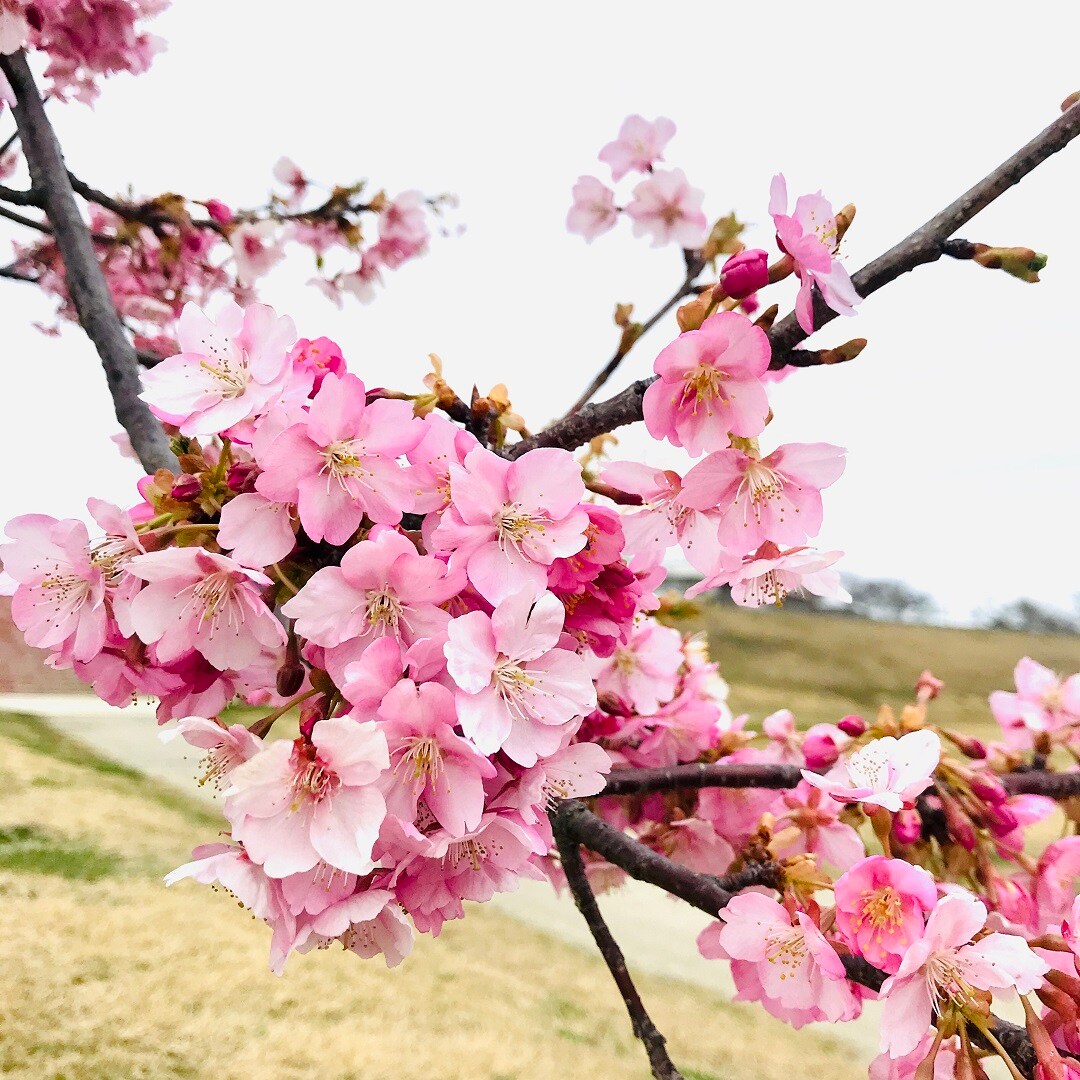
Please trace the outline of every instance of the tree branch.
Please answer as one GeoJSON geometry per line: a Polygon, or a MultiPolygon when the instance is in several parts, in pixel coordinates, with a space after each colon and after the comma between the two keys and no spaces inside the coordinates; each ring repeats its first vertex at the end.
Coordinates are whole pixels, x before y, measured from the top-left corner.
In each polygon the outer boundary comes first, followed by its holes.
{"type": "Polygon", "coordinates": [[[0,64],[16,96],[14,112],[34,189],[39,192],[64,263],[68,291],[81,323],[96,348],[103,365],[117,418],[129,436],[133,447],[147,473],[162,467],[177,468],[177,464],[162,426],[138,397],[141,389],[136,351],[125,335],[93,247],[91,236],[79,213],[61,151],[23,52],[0,58],[0,64]]]}
{"type": "Polygon", "coordinates": [[[684,1080],[667,1053],[665,1038],[656,1027],[644,1006],[627,968],[624,956],[603,917],[588,881],[581,855],[579,842],[568,833],[562,817],[557,809],[550,815],[563,869],[576,906],[584,919],[622,997],[636,1037],[644,1044],[653,1076],[658,1080],[684,1080]]]}
{"type": "MultiPolygon", "coordinates": [[[[858,294],[864,298],[915,267],[938,260],[949,237],[984,208],[1080,134],[1080,102],[1070,107],[1042,132],[963,195],[883,255],[856,273],[852,279],[858,294]]],[[[651,379],[637,381],[618,395],[559,420],[545,430],[516,444],[508,453],[513,459],[535,447],[556,446],[571,450],[601,434],[642,419],[641,399],[651,379]]],[[[772,353],[771,369],[775,370],[792,364],[791,356],[798,345],[809,336],[799,325],[793,312],[769,330],[772,353]]],[[[819,328],[838,317],[814,291],[814,328],[819,328]]]]}
{"type": "Polygon", "coordinates": [[[34,190],[19,190],[0,185],[0,199],[13,205],[30,206],[41,206],[41,196],[34,190]]]}

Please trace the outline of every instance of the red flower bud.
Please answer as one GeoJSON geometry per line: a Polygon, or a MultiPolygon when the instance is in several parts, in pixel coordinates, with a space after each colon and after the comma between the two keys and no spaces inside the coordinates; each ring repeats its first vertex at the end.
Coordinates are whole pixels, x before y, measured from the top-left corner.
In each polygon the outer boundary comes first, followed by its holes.
{"type": "Polygon", "coordinates": [[[733,299],[742,299],[764,287],[768,282],[768,253],[760,249],[748,249],[728,258],[721,271],[720,280],[721,288],[727,296],[733,299]]]}
{"type": "Polygon", "coordinates": [[[844,717],[837,725],[844,733],[854,738],[862,735],[867,729],[867,725],[861,716],[852,714],[844,717]]]}

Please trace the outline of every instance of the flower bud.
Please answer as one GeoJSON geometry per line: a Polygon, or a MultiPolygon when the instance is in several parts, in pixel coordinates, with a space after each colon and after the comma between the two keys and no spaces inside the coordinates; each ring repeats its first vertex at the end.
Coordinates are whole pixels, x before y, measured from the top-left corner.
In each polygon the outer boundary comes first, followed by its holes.
{"type": "Polygon", "coordinates": [[[236,462],[229,469],[226,476],[226,482],[229,489],[238,493],[253,490],[252,486],[258,467],[252,462],[236,462]]]}
{"type": "Polygon", "coordinates": [[[855,738],[864,734],[867,729],[867,725],[861,716],[853,714],[844,717],[838,724],[839,729],[847,735],[855,738]]]}
{"type": "Polygon", "coordinates": [[[747,249],[730,257],[724,264],[721,270],[720,281],[721,287],[728,297],[739,300],[743,299],[768,284],[769,277],[767,252],[761,249],[747,249]]]}
{"type": "Polygon", "coordinates": [[[278,670],[276,681],[277,693],[282,697],[291,697],[297,694],[304,680],[306,670],[302,664],[290,660],[278,670]]]}
{"type": "Polygon", "coordinates": [[[952,798],[942,798],[942,806],[949,834],[953,841],[969,853],[976,847],[977,839],[974,827],[970,819],[952,798]]]}
{"type": "Polygon", "coordinates": [[[928,670],[924,670],[918,678],[915,689],[917,697],[920,702],[931,700],[937,697],[944,686],[943,681],[937,678],[928,670]]]}
{"type": "Polygon", "coordinates": [[[802,747],[807,767],[812,770],[824,770],[836,762],[842,748],[848,741],[847,737],[836,725],[818,724],[811,727],[806,733],[802,747]]]}
{"type": "Polygon", "coordinates": [[[171,491],[171,497],[179,501],[189,501],[198,497],[202,490],[202,482],[198,477],[188,474],[181,474],[173,483],[171,491]]]}
{"type": "Polygon", "coordinates": [[[1046,255],[1024,247],[992,247],[982,244],[975,244],[973,258],[976,263],[988,269],[1000,269],[1021,280],[1034,283],[1039,281],[1038,272],[1045,268],[1048,260],[1046,255]]]}
{"type": "Polygon", "coordinates": [[[892,825],[892,832],[898,843],[905,845],[915,844],[921,837],[922,831],[922,819],[918,810],[914,808],[904,808],[894,815],[892,825]]]}
{"type": "Polygon", "coordinates": [[[227,225],[233,221],[233,212],[225,203],[217,199],[212,198],[207,200],[204,204],[211,219],[217,223],[223,225],[227,225]]]}
{"type": "Polygon", "coordinates": [[[968,784],[976,796],[991,806],[998,806],[1006,801],[1009,794],[999,780],[989,772],[974,772],[968,784]]]}
{"type": "Polygon", "coordinates": [[[1072,93],[1063,100],[1061,104],[1061,111],[1065,112],[1070,108],[1080,102],[1080,91],[1072,93]]]}

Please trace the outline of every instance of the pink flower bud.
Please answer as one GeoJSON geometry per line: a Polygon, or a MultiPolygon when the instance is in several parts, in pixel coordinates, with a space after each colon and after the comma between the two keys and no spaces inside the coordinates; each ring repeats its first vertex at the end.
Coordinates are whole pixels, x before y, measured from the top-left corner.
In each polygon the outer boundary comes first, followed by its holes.
{"type": "Polygon", "coordinates": [[[835,763],[843,746],[848,740],[847,736],[834,725],[826,724],[818,724],[811,727],[807,732],[802,746],[807,768],[815,771],[828,768],[835,763]]]}
{"type": "Polygon", "coordinates": [[[222,225],[228,225],[233,219],[233,213],[227,205],[219,200],[212,198],[207,200],[204,204],[212,220],[222,225]]]}
{"type": "Polygon", "coordinates": [[[998,806],[1006,801],[1008,793],[998,779],[991,774],[983,772],[974,774],[970,782],[970,786],[975,795],[992,806],[998,806]]]}
{"type": "Polygon", "coordinates": [[[226,478],[226,483],[230,490],[238,493],[252,490],[252,485],[257,469],[256,465],[251,462],[236,462],[229,468],[226,478]]]}
{"type": "Polygon", "coordinates": [[[202,483],[198,477],[188,474],[181,474],[173,484],[171,491],[171,497],[182,502],[197,498],[202,490],[202,483]]]}
{"type": "Polygon", "coordinates": [[[837,725],[841,731],[854,738],[863,734],[867,729],[867,725],[861,716],[852,714],[844,717],[837,725]]]}
{"type": "Polygon", "coordinates": [[[937,697],[944,686],[943,681],[937,678],[928,670],[924,670],[919,677],[916,684],[916,693],[920,701],[932,700],[937,697]]]}
{"type": "Polygon", "coordinates": [[[977,839],[974,827],[970,819],[952,798],[942,799],[942,806],[950,836],[954,842],[968,851],[973,851],[976,845],[977,839]]]}
{"type": "Polygon", "coordinates": [[[894,815],[892,829],[894,835],[898,843],[906,845],[912,844],[920,839],[922,827],[922,819],[918,810],[913,808],[905,808],[894,815]]]}
{"type": "Polygon", "coordinates": [[[760,249],[748,249],[730,257],[723,266],[720,277],[721,288],[731,299],[743,299],[768,284],[768,253],[760,249]]]}

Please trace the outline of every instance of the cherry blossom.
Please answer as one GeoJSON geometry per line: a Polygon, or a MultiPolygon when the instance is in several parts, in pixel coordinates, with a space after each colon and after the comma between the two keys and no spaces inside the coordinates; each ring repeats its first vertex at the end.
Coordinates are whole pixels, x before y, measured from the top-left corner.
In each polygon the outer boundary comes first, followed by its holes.
{"type": "Polygon", "coordinates": [[[221,511],[218,535],[218,541],[238,561],[250,566],[269,566],[287,557],[295,547],[296,539],[293,528],[293,511],[288,503],[274,502],[255,492],[244,492],[227,502],[221,511]]]}
{"type": "Polygon", "coordinates": [[[188,744],[206,751],[203,770],[198,782],[201,786],[208,783],[220,789],[229,786],[229,776],[235,768],[261,751],[263,741],[241,724],[225,725],[219,721],[196,716],[179,718],[175,726],[161,732],[161,738],[164,743],[181,736],[188,744]]]}
{"type": "Polygon", "coordinates": [[[1014,674],[1017,692],[995,691],[990,695],[990,707],[994,717],[1001,726],[1009,745],[1019,748],[1030,748],[1036,734],[1061,732],[1080,726],[1080,674],[1062,680],[1047,668],[1028,657],[1024,657],[1017,663],[1014,674]]]}
{"type": "Polygon", "coordinates": [[[692,456],[730,446],[729,433],[743,437],[757,436],[764,428],[769,406],[761,378],[768,369],[771,351],[767,336],[746,317],[735,312],[722,311],[708,317],[697,330],[686,331],[660,353],[653,366],[659,379],[647,388],[643,402],[644,420],[651,436],[685,448],[692,456]]]}
{"type": "Polygon", "coordinates": [[[595,663],[592,670],[598,693],[611,693],[627,702],[640,714],[647,715],[655,713],[661,705],[672,700],[678,688],[679,670],[684,661],[681,635],[676,631],[650,620],[643,620],[635,629],[627,643],[615,649],[611,657],[595,663]]]}
{"type": "Polygon", "coordinates": [[[615,193],[595,177],[581,175],[572,190],[573,203],[566,217],[566,227],[569,232],[583,236],[589,243],[615,226],[619,210],[615,203],[615,193]]]}
{"type": "Polygon", "coordinates": [[[653,122],[635,114],[627,117],[622,123],[617,138],[603,147],[598,155],[600,160],[611,168],[613,181],[617,182],[630,172],[649,173],[656,161],[663,161],[663,150],[676,132],[676,124],[665,117],[659,117],[653,122]]]}
{"type": "Polygon", "coordinates": [[[705,192],[691,186],[681,169],[655,171],[636,185],[625,211],[633,223],[633,235],[638,236],[651,236],[653,248],[674,242],[683,248],[699,248],[706,236],[707,220],[701,209],[705,192]]]}

